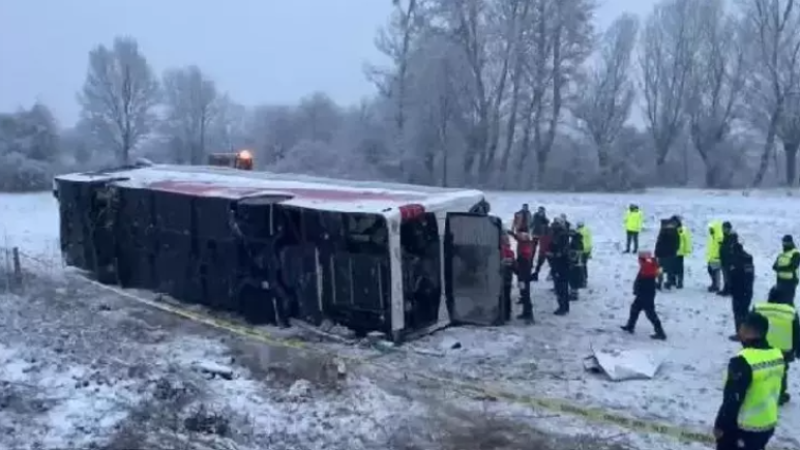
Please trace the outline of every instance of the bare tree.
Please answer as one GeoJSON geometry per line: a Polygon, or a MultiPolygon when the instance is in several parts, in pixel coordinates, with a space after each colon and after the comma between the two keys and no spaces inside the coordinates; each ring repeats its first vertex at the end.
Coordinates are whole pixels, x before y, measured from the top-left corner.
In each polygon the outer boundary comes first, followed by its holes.
{"type": "Polygon", "coordinates": [[[583,130],[596,146],[601,172],[607,172],[610,167],[610,145],[616,140],[629,116],[635,93],[635,88],[631,79],[631,60],[638,30],[638,18],[631,14],[623,14],[615,20],[605,33],[600,43],[599,63],[591,72],[573,109],[573,114],[581,124],[583,130]]]}
{"type": "Polygon", "coordinates": [[[699,29],[697,17],[697,5],[700,0],[662,0],[654,9],[646,22],[642,37],[642,48],[640,56],[641,88],[645,103],[645,114],[656,151],[656,168],[661,169],[665,163],[670,150],[683,128],[685,119],[685,102],[687,97],[688,85],[699,40],[699,29]]]}
{"type": "Polygon", "coordinates": [[[83,119],[90,123],[98,141],[104,145],[116,149],[118,161],[128,162],[131,150],[145,137],[151,132],[154,119],[153,109],[158,101],[158,82],[144,56],[140,53],[137,42],[131,38],[117,37],[110,49],[103,45],[98,46],[89,53],[89,65],[88,72],[83,88],[78,97],[81,105],[83,119]]]}
{"type": "Polygon", "coordinates": [[[232,151],[240,149],[251,144],[247,139],[248,111],[246,107],[232,100],[228,94],[219,94],[213,107],[215,117],[211,124],[209,132],[209,146],[220,151],[232,151]]]}
{"type": "MultiPolygon", "coordinates": [[[[747,82],[748,102],[756,113],[751,118],[755,126],[764,130],[766,136],[760,162],[752,185],[757,186],[763,182],[785,111],[787,98],[797,92],[800,73],[800,10],[793,0],[741,0],[743,27],[748,41],[752,43],[748,53],[748,65],[751,69],[747,82]]],[[[793,165],[797,150],[790,146],[787,155],[787,162],[791,159],[793,165]]]]}
{"type": "Polygon", "coordinates": [[[519,170],[523,173],[528,169],[527,156],[532,153],[536,156],[536,176],[526,178],[521,186],[529,188],[542,184],[564,109],[580,87],[578,83],[581,79],[583,65],[592,51],[593,41],[593,16],[596,4],[589,0],[535,0],[533,11],[534,16],[528,22],[530,27],[524,34],[529,40],[526,45],[530,52],[526,63],[529,100],[523,122],[523,133],[520,153],[519,170]]]}
{"type": "Polygon", "coordinates": [[[696,9],[700,28],[700,34],[687,91],[686,111],[692,143],[706,166],[705,184],[709,187],[718,187],[722,180],[719,179],[722,162],[731,159],[719,154],[731,131],[733,122],[738,116],[738,108],[744,85],[744,46],[738,28],[737,19],[726,13],[724,0],[694,0],[700,2],[696,9]]]}
{"type": "Polygon", "coordinates": [[[776,132],[777,136],[782,140],[785,156],[785,184],[788,186],[794,186],[797,179],[797,153],[800,146],[800,92],[790,92],[786,99],[783,113],[776,132]]]}
{"type": "MultiPolygon", "coordinates": [[[[411,82],[410,78],[409,59],[419,36],[424,27],[424,20],[419,0],[392,0],[393,8],[387,24],[379,30],[375,40],[375,44],[378,50],[390,59],[392,65],[386,69],[373,65],[367,66],[365,70],[368,78],[374,83],[383,97],[389,101],[393,108],[391,134],[392,151],[401,165],[406,158],[404,154],[406,150],[401,143],[405,138],[405,131],[407,119],[408,97],[408,87],[411,82]]],[[[408,168],[400,167],[401,172],[407,172],[408,168]]]]}
{"type": "Polygon", "coordinates": [[[218,96],[215,83],[210,79],[195,65],[184,68],[169,70],[163,76],[166,112],[166,123],[170,134],[180,142],[182,150],[178,160],[183,160],[187,155],[189,164],[202,164],[206,151],[206,142],[210,126],[215,117],[215,107],[218,96]]]}

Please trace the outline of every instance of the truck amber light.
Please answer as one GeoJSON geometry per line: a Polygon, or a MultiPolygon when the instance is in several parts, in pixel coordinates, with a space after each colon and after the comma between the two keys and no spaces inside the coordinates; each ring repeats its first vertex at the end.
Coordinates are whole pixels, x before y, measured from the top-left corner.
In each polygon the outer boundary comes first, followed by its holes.
{"type": "Polygon", "coordinates": [[[412,220],[417,218],[425,214],[425,209],[423,205],[417,204],[407,204],[409,205],[400,206],[399,209],[402,221],[412,220]]]}

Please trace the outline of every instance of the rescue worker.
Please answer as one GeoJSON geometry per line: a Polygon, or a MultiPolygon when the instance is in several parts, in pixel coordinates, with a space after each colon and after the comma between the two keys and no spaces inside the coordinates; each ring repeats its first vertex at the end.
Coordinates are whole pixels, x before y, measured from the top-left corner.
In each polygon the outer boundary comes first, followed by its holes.
{"type": "Polygon", "coordinates": [[[583,287],[584,283],[584,266],[583,262],[584,258],[583,236],[577,229],[569,230],[569,288],[570,286],[569,298],[574,301],[579,299],[579,289],[583,287]]]}
{"type": "Polygon", "coordinates": [[[773,266],[776,276],[776,286],[781,290],[783,295],[787,302],[793,305],[798,281],[798,268],[800,265],[800,251],[798,251],[791,235],[785,235],[782,240],[783,251],[777,258],[773,266]]]}
{"type": "Polygon", "coordinates": [[[774,287],[770,290],[767,303],[756,303],[754,311],[769,319],[769,329],[767,335],[767,341],[770,346],[783,352],[786,365],[778,403],[780,407],[790,401],[790,395],[787,391],[787,384],[789,365],[795,361],[796,357],[800,357],[800,324],[795,307],[786,302],[780,289],[774,287]]]}
{"type": "Polygon", "coordinates": [[[503,282],[502,300],[503,310],[503,317],[506,322],[510,321],[511,311],[511,294],[513,281],[513,277],[515,272],[515,255],[510,243],[510,239],[508,233],[503,233],[501,237],[502,278],[503,282]]]}
{"type": "Polygon", "coordinates": [[[721,296],[726,296],[730,295],[729,281],[730,273],[730,260],[733,247],[733,243],[738,242],[738,236],[733,230],[730,222],[727,221],[722,223],[722,239],[720,245],[720,262],[723,285],[721,290],[717,294],[721,296]]]}
{"type": "Polygon", "coordinates": [[[552,225],[552,239],[549,246],[549,261],[554,284],[554,289],[558,303],[558,307],[554,314],[557,315],[565,315],[569,313],[569,279],[570,273],[569,250],[569,235],[563,220],[560,218],[554,221],[552,225]]]}
{"type": "Polygon", "coordinates": [[[524,203],[522,206],[522,209],[515,213],[511,231],[516,234],[517,233],[529,233],[531,228],[532,220],[531,212],[530,212],[528,203],[524,203]]]}
{"type": "Polygon", "coordinates": [[[709,223],[706,247],[706,254],[707,268],[711,283],[708,288],[708,292],[718,292],[720,288],[720,274],[721,270],[720,253],[720,247],[722,239],[722,224],[719,220],[709,223]]]}
{"type": "Polygon", "coordinates": [[[546,234],[549,223],[549,219],[547,218],[545,208],[541,206],[539,206],[534,214],[533,214],[530,233],[534,244],[534,254],[540,245],[540,242],[544,234],[546,234]]]}
{"type": "Polygon", "coordinates": [[[734,333],[729,339],[736,342],[738,339],[736,332],[744,319],[749,312],[751,305],[753,294],[754,278],[755,280],[753,258],[743,247],[742,243],[736,242],[733,246],[730,258],[729,278],[732,308],[735,326],[734,333]]]}
{"type": "Polygon", "coordinates": [[[651,323],[655,332],[650,338],[660,340],[666,340],[667,338],[655,308],[655,301],[657,289],[657,279],[661,271],[657,259],[654,258],[650,252],[644,251],[639,253],[639,270],[634,282],[633,291],[635,297],[633,303],[631,304],[629,317],[627,323],[621,329],[633,335],[640,313],[644,312],[646,316],[651,323]]]}
{"type": "Polygon", "coordinates": [[[537,240],[543,236],[546,232],[549,224],[549,220],[547,217],[545,208],[542,206],[538,206],[536,213],[533,214],[532,221],[532,226],[531,233],[537,240]]]}
{"type": "Polygon", "coordinates": [[[718,450],[764,450],[773,435],[778,422],[778,407],[779,393],[785,369],[785,362],[781,351],[770,347],[766,340],[769,329],[768,319],[757,313],[751,313],[744,320],[738,331],[740,340],[744,348],[729,361],[722,403],[715,421],[714,434],[718,450]]]}
{"type": "Polygon", "coordinates": [[[565,226],[566,230],[568,230],[568,231],[573,229],[572,225],[569,221],[566,214],[563,213],[558,216],[561,221],[565,226]]]}
{"type": "Polygon", "coordinates": [[[583,282],[581,287],[585,288],[588,284],[588,262],[591,257],[592,247],[593,243],[591,231],[587,227],[584,222],[577,222],[577,230],[582,237],[583,251],[582,259],[583,267],[583,282]]]}
{"type": "Polygon", "coordinates": [[[523,308],[522,314],[518,315],[518,319],[523,320],[529,323],[533,322],[532,308],[530,287],[533,259],[534,245],[530,235],[526,232],[514,234],[514,236],[517,241],[517,257],[515,266],[520,296],[519,301],[523,308]]]}
{"type": "Polygon", "coordinates": [[[641,211],[636,204],[631,204],[626,212],[624,219],[624,223],[626,232],[626,249],[624,253],[638,253],[639,241],[639,235],[643,226],[643,216],[641,211]]]}
{"type": "Polygon", "coordinates": [[[552,240],[552,226],[548,225],[539,239],[539,251],[535,269],[532,275],[532,281],[538,281],[541,269],[546,261],[549,261],[549,254],[550,244],[552,240]]]}
{"type": "Polygon", "coordinates": [[[675,268],[675,262],[680,244],[680,240],[676,224],[670,219],[661,219],[661,227],[657,239],[655,247],[655,255],[662,270],[658,278],[657,287],[659,290],[663,288],[668,290],[676,285],[675,268]],[[666,275],[666,283],[663,283],[664,275],[666,275]]]}
{"type": "Polygon", "coordinates": [[[681,216],[673,216],[673,221],[677,224],[677,228],[679,237],[679,245],[675,262],[676,287],[679,289],[683,289],[684,285],[685,265],[685,258],[691,254],[692,250],[692,239],[691,232],[688,227],[683,224],[681,216]]]}

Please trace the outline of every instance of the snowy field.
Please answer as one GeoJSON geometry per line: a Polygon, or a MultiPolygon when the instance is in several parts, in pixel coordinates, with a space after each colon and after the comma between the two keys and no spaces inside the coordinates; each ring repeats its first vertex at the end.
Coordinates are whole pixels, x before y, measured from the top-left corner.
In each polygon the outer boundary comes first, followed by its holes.
{"type": "MultiPolygon", "coordinates": [[[[449,448],[434,434],[419,432],[420,421],[441,430],[440,420],[457,418],[474,429],[511,427],[555,431],[569,441],[564,449],[597,448],[596,443],[583,447],[567,436],[589,433],[641,450],[687,450],[705,447],[588,423],[574,418],[445,390],[408,379],[403,374],[418,367],[447,379],[477,380],[506,391],[553,398],[709,432],[721,398],[722,379],[727,360],[739,347],[726,339],[733,329],[729,300],[706,293],[707,279],[704,260],[705,230],[710,220],[730,220],[755,260],[757,269],[756,302],[765,297],[773,278],[770,268],[783,234],[800,235],[800,210],[791,207],[797,200],[781,191],[755,193],[661,190],[633,195],[515,193],[492,195],[493,212],[508,221],[522,202],[546,207],[550,216],[565,212],[572,222],[584,220],[594,233],[594,258],[591,262],[589,286],[567,317],[552,316],[556,302],[547,282],[534,284],[535,326],[518,323],[499,328],[453,328],[413,343],[420,352],[390,352],[377,357],[381,367],[349,367],[345,378],[331,373],[332,360],[254,344],[145,308],[125,298],[65,276],[53,263],[58,260],[58,207],[50,194],[0,196],[0,247],[17,246],[42,261],[32,266],[42,269],[23,295],[0,292],[0,424],[0,448],[51,448],[94,444],[99,448],[124,448],[126,440],[147,439],[153,448],[177,448],[175,440],[192,443],[188,448],[377,448],[392,448],[389,441],[424,435],[426,444],[416,448],[449,448]],[[686,289],[660,294],[657,300],[669,341],[650,341],[650,325],[643,316],[633,338],[618,328],[626,319],[636,267],[635,256],[622,254],[622,215],[628,203],[637,203],[645,212],[646,226],[640,245],[652,249],[659,218],[680,214],[694,235],[694,254],[687,261],[686,289]],[[666,354],[666,362],[653,380],[615,383],[584,371],[583,360],[593,348],[655,349],[666,354]]],[[[775,443],[786,449],[800,449],[796,430],[800,429],[800,375],[795,371],[790,378],[790,390],[797,399],[785,407],[775,443]]],[[[366,352],[325,343],[333,350],[364,356],[366,352]]]]}

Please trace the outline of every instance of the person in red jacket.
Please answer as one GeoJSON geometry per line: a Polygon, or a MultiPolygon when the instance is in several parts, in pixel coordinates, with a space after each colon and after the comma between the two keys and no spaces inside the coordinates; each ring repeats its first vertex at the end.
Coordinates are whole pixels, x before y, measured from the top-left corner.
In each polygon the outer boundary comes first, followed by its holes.
{"type": "Polygon", "coordinates": [[[503,320],[506,322],[510,321],[511,309],[511,293],[513,281],[513,276],[515,272],[515,255],[510,243],[510,239],[508,234],[504,233],[501,237],[501,248],[503,289],[502,294],[503,320]]]}
{"type": "Polygon", "coordinates": [[[658,278],[661,272],[661,269],[657,261],[650,252],[644,251],[639,252],[639,271],[634,283],[634,292],[635,298],[630,308],[630,314],[626,325],[621,327],[624,331],[633,334],[640,313],[644,312],[646,316],[653,326],[655,331],[651,338],[659,340],[666,340],[667,337],[663,329],[662,324],[656,312],[655,305],[655,299],[657,290],[658,278]]]}
{"type": "Polygon", "coordinates": [[[528,232],[514,233],[514,236],[517,241],[517,250],[516,269],[517,279],[519,283],[519,291],[520,295],[519,302],[523,308],[522,312],[517,318],[529,323],[533,323],[533,316],[530,292],[530,286],[536,242],[532,238],[528,232]]]}

